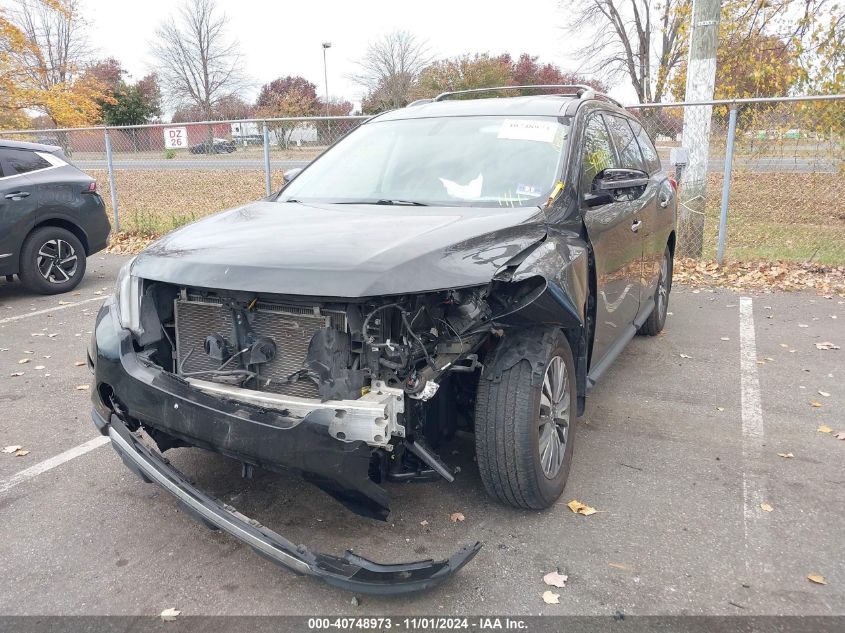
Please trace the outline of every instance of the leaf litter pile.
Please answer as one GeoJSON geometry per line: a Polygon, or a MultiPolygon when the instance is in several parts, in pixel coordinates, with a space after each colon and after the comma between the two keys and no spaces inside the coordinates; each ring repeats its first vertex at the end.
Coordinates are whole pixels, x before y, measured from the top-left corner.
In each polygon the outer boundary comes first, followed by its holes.
{"type": "Polygon", "coordinates": [[[836,295],[845,297],[845,266],[828,266],[811,263],[800,263],[783,261],[761,262],[726,262],[721,266],[714,262],[688,258],[677,258],[674,263],[673,272],[673,282],[696,287],[719,287],[740,290],[767,290],[786,291],[809,290],[821,295],[836,295]]]}

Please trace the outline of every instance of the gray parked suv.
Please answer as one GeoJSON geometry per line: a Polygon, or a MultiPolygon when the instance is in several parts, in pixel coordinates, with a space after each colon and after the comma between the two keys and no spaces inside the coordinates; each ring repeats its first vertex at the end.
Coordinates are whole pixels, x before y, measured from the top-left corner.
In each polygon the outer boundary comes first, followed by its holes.
{"type": "Polygon", "coordinates": [[[69,291],[76,287],[83,278],[86,266],[86,257],[105,248],[111,228],[102,199],[97,191],[96,181],[70,164],[60,147],[0,139],[0,274],[10,280],[15,273],[29,289],[42,294],[55,294],[69,291]]]}

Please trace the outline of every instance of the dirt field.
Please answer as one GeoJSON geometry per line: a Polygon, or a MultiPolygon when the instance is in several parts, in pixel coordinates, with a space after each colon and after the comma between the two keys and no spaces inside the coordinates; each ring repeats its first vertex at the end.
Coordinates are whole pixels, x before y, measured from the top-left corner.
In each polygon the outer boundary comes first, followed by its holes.
{"type": "MultiPolygon", "coordinates": [[[[831,174],[801,173],[744,173],[740,171],[734,174],[730,201],[726,257],[735,260],[780,260],[838,265],[845,264],[845,196],[831,174]]],[[[262,171],[118,170],[116,174],[121,228],[133,236],[156,236],[207,215],[260,198],[264,195],[264,176],[262,171]]],[[[705,258],[715,258],[722,175],[711,174],[705,224],[705,258]]],[[[100,181],[106,203],[110,206],[106,173],[92,169],[91,173],[100,181]]],[[[282,171],[273,173],[273,187],[281,186],[282,171]]]]}

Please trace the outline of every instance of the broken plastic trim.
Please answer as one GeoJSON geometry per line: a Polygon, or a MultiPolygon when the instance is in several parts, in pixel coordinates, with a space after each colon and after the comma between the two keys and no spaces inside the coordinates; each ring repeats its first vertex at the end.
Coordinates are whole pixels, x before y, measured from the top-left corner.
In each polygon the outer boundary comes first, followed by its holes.
{"type": "Polygon", "coordinates": [[[117,415],[111,415],[108,432],[113,447],[129,468],[147,482],[156,483],[174,496],[192,516],[210,528],[224,531],[250,546],[260,555],[299,574],[315,576],[329,584],[349,591],[383,595],[410,593],[434,587],[456,572],[474,557],[481,547],[480,542],[464,546],[447,559],[436,561],[430,559],[402,564],[379,564],[348,551],[341,557],[312,552],[302,545],[297,546],[276,533],[203,492],[188,482],[187,478],[165,460],[135,438],[117,415]]]}

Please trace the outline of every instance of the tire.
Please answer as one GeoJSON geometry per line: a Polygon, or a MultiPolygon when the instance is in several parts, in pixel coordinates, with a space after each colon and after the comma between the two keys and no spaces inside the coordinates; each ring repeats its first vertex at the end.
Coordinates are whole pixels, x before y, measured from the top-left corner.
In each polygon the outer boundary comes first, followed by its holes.
{"type": "Polygon", "coordinates": [[[42,294],[55,294],[67,292],[73,289],[81,282],[86,270],[86,252],[80,240],[71,232],[59,227],[48,226],[37,229],[28,236],[24,242],[21,252],[19,279],[29,290],[42,294]]]}
{"type": "MultiPolygon", "coordinates": [[[[539,375],[526,358],[501,372],[501,379],[498,383],[481,376],[476,399],[475,422],[476,455],[482,481],[487,492],[491,497],[514,507],[538,510],[550,507],[561,495],[566,484],[572,459],[577,406],[575,370],[571,349],[564,334],[558,330],[548,330],[543,336],[543,374],[539,375]],[[541,401],[545,402],[545,379],[552,366],[565,369],[566,386],[562,389],[558,417],[566,419],[565,433],[546,416],[544,424],[540,414],[541,401]],[[545,469],[540,450],[541,436],[550,437],[553,432],[564,442],[558,445],[556,468],[545,469]]],[[[486,369],[498,375],[497,368],[493,365],[486,369]]]]}
{"type": "Polygon", "coordinates": [[[660,273],[656,290],[655,289],[654,300],[655,306],[648,318],[639,329],[638,333],[644,335],[654,336],[661,332],[665,324],[668,308],[669,295],[671,290],[673,266],[672,254],[667,246],[664,252],[660,273]]]}

